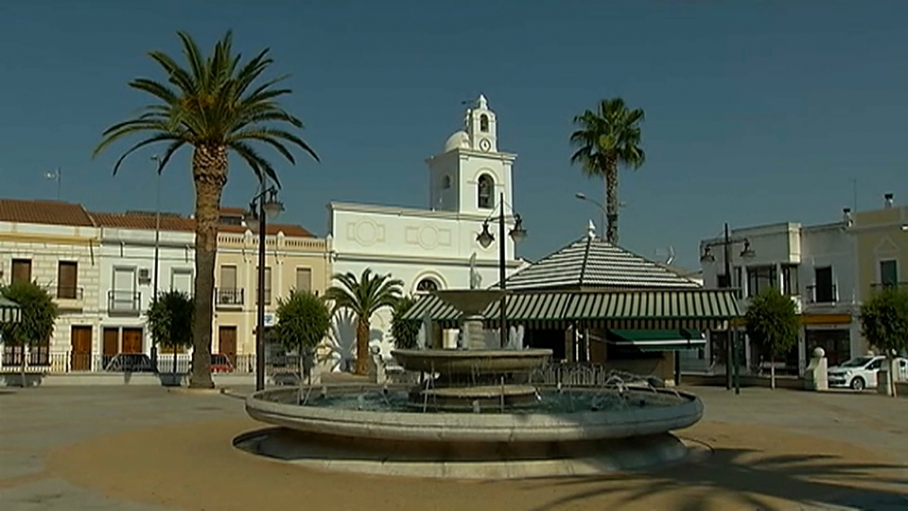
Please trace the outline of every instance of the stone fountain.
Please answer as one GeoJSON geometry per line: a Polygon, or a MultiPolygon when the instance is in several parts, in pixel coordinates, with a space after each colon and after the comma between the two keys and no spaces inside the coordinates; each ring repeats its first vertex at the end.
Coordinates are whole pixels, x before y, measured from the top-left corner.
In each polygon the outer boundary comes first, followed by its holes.
{"type": "Polygon", "coordinates": [[[546,365],[552,354],[550,350],[486,347],[482,311],[503,293],[499,290],[471,290],[439,291],[436,296],[463,312],[464,349],[393,350],[392,354],[407,372],[419,374],[419,384],[307,388],[301,400],[302,389],[268,389],[247,397],[246,412],[256,420],[281,427],[247,433],[235,439],[235,445],[245,451],[299,465],[330,470],[419,477],[490,479],[542,476],[588,475],[644,468],[685,459],[689,454],[688,446],[668,432],[695,424],[702,417],[703,405],[695,395],[670,389],[656,389],[616,374],[584,386],[573,383],[583,374],[560,370],[547,373],[546,365]]]}

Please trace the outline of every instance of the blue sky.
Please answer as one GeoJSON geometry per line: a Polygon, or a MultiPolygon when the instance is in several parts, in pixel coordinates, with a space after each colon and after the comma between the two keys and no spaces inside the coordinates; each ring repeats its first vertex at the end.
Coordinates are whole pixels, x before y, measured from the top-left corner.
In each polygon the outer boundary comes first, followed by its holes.
{"type": "MultiPolygon", "coordinates": [[[[621,174],[620,244],[651,258],[657,249],[673,246],[681,264],[697,266],[697,240],[720,233],[724,221],[736,226],[784,221],[823,222],[839,220],[842,206],[851,206],[856,177],[860,209],[879,207],[884,192],[895,192],[897,202],[908,200],[908,100],[908,3],[901,1],[593,1],[449,2],[427,1],[236,1],[43,0],[0,4],[0,196],[54,199],[57,187],[43,176],[58,166],[63,169],[63,199],[108,211],[154,208],[154,176],[148,153],[132,158],[115,178],[110,173],[116,150],[93,161],[90,155],[104,128],[126,117],[146,99],[125,84],[136,76],[162,77],[145,52],[155,49],[178,52],[177,29],[190,31],[207,49],[226,29],[234,29],[236,46],[248,55],[270,46],[278,73],[289,73],[294,94],[285,105],[308,125],[303,135],[323,159],[318,165],[303,157],[296,167],[278,163],[287,210],[282,219],[325,235],[328,200],[426,207],[428,200],[426,158],[439,151],[448,135],[462,125],[463,101],[484,92],[498,116],[500,148],[520,154],[515,167],[515,203],[531,235],[518,251],[526,257],[539,258],[583,234],[587,219],[599,217],[592,205],[574,199],[575,192],[602,197],[601,181],[585,179],[569,162],[571,118],[603,98],[618,96],[647,112],[643,138],[649,161],[641,170],[621,174]]],[[[163,179],[163,209],[189,214],[193,201],[187,150],[168,169],[163,179]]],[[[255,184],[248,169],[233,164],[223,203],[243,207],[255,184]]]]}

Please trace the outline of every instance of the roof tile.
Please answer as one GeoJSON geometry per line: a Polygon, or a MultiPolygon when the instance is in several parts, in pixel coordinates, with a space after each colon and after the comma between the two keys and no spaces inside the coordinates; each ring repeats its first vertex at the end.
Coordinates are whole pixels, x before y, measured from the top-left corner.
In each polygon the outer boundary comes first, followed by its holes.
{"type": "Polygon", "coordinates": [[[0,221],[39,224],[44,224],[68,226],[81,226],[90,227],[94,226],[91,218],[81,205],[59,201],[0,199],[0,221]]]}

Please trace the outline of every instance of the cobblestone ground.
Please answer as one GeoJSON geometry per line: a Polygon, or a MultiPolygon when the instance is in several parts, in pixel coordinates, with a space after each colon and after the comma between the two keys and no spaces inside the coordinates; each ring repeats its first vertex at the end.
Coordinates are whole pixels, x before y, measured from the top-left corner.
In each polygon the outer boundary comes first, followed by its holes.
{"type": "Polygon", "coordinates": [[[240,400],[222,395],[186,395],[151,386],[43,388],[0,390],[0,510],[112,510],[123,511],[289,509],[311,508],[379,511],[409,509],[576,510],[585,509],[720,511],[739,509],[817,510],[862,509],[887,511],[908,510],[908,399],[892,399],[872,394],[818,393],[744,388],[739,396],[720,388],[694,388],[707,405],[704,421],[678,435],[707,445],[714,451],[706,461],[647,473],[605,477],[486,482],[463,482],[381,478],[312,471],[250,456],[231,447],[236,434],[262,427],[245,417],[240,400]]]}

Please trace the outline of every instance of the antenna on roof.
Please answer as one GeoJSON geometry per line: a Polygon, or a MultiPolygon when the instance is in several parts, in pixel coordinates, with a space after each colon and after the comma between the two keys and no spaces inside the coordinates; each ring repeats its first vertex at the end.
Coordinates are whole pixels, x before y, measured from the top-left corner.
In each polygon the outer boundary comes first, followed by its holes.
{"type": "Polygon", "coordinates": [[[62,169],[59,167],[53,171],[47,172],[45,174],[45,178],[49,180],[53,180],[57,182],[57,200],[60,201],[62,188],[61,189],[62,179],[62,169]]]}

